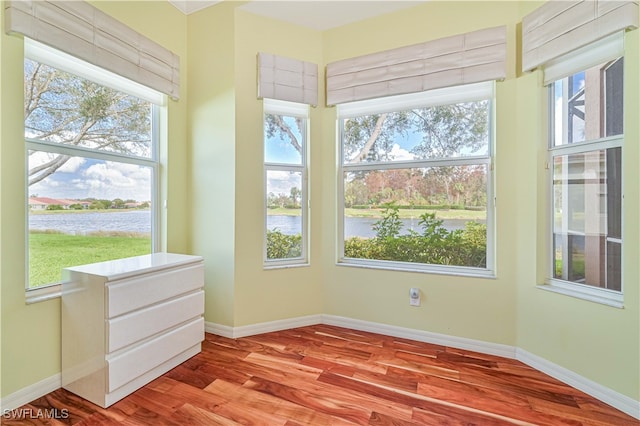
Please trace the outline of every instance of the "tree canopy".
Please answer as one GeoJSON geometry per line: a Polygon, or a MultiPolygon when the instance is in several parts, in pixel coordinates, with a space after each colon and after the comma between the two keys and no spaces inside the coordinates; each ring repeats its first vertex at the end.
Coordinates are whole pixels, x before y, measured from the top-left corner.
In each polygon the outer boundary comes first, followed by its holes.
{"type": "Polygon", "coordinates": [[[405,139],[412,148],[408,151],[413,159],[425,159],[444,158],[452,156],[468,155],[480,151],[484,154],[488,145],[488,101],[481,101],[421,108],[405,111],[368,115],[345,119],[344,125],[344,161],[351,164],[366,161],[391,161],[396,160],[394,153],[399,139],[405,139]]]}
{"type": "MultiPolygon", "coordinates": [[[[144,157],[151,156],[151,108],[148,102],[71,74],[25,58],[24,69],[24,117],[26,138],[144,157]]],[[[44,161],[40,161],[29,168],[29,186],[39,182],[54,173],[70,160],[71,156],[60,154],[52,154],[44,161]]],[[[36,151],[30,151],[29,156],[36,155],[36,151]]]]}

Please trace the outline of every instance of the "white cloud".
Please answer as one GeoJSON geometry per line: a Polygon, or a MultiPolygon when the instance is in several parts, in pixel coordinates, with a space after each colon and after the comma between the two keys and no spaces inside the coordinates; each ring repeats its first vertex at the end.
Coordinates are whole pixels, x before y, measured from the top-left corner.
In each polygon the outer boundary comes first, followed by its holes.
{"type": "Polygon", "coordinates": [[[288,195],[291,191],[291,188],[296,187],[301,189],[301,176],[299,172],[277,171],[269,171],[267,174],[267,193],[282,194],[288,195]]]}
{"type": "Polygon", "coordinates": [[[398,144],[394,144],[389,154],[390,158],[394,160],[395,161],[400,161],[411,160],[415,159],[415,155],[408,151],[408,150],[401,148],[398,144]]]}
{"type": "Polygon", "coordinates": [[[119,198],[126,199],[134,199],[139,201],[148,200],[151,198],[149,191],[150,187],[151,173],[149,169],[136,165],[122,163],[101,162],[92,165],[81,173],[83,179],[78,179],[78,186],[88,188],[89,197],[109,199],[119,198]]]}
{"type": "MultiPolygon", "coordinates": [[[[145,167],[130,164],[99,161],[73,157],[65,165],[43,180],[29,187],[29,195],[35,194],[45,197],[71,199],[95,198],[111,200],[117,198],[141,201],[147,201],[151,199],[151,170],[145,167]]],[[[38,152],[29,157],[29,168],[44,164],[56,155],[38,152]]]]}

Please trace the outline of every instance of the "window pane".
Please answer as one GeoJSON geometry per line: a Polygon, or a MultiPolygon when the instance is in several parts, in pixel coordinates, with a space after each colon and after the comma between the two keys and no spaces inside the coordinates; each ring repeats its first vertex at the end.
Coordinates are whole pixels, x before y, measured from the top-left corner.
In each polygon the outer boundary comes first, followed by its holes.
{"type": "Polygon", "coordinates": [[[118,91],[25,58],[24,64],[25,84],[25,138],[76,146],[146,158],[153,157],[151,134],[151,104],[118,91]]]}
{"type": "Polygon", "coordinates": [[[605,94],[606,136],[611,136],[623,134],[623,69],[624,65],[623,58],[619,58],[605,70],[605,94]]]}
{"type": "Polygon", "coordinates": [[[468,166],[440,167],[344,172],[344,235],[345,257],[431,264],[476,267],[486,268],[487,168],[484,164],[468,166]]]}
{"type": "Polygon", "coordinates": [[[485,156],[489,154],[489,100],[474,102],[446,105],[344,119],[342,123],[343,129],[343,156],[344,164],[353,164],[365,162],[385,162],[472,156],[478,155],[485,156]]]}
{"type": "Polygon", "coordinates": [[[267,260],[299,258],[302,256],[303,211],[302,206],[302,172],[267,170],[267,214],[266,218],[267,250],[267,260]]]}
{"type": "Polygon", "coordinates": [[[304,128],[306,120],[302,118],[285,116],[273,114],[265,114],[265,122],[264,126],[265,140],[265,163],[290,164],[302,165],[303,156],[303,150],[304,142],[303,138],[306,132],[304,128]]]}
{"type": "Polygon", "coordinates": [[[29,151],[29,171],[54,163],[58,165],[56,169],[46,168],[52,174],[40,175],[30,183],[28,204],[29,210],[29,286],[34,287],[61,281],[61,268],[152,253],[151,230],[152,169],[148,167],[37,151],[29,151]]]}
{"type": "Polygon", "coordinates": [[[611,246],[610,242],[619,243],[621,216],[621,178],[620,174],[621,160],[621,147],[570,155],[562,155],[554,158],[554,178],[553,183],[554,205],[554,278],[610,289],[620,290],[620,247],[611,246]]]}
{"type": "Polygon", "coordinates": [[[594,140],[610,136],[621,135],[623,128],[622,124],[623,114],[623,57],[613,61],[607,62],[557,81],[549,86],[552,112],[552,146],[556,146],[594,140]]]}

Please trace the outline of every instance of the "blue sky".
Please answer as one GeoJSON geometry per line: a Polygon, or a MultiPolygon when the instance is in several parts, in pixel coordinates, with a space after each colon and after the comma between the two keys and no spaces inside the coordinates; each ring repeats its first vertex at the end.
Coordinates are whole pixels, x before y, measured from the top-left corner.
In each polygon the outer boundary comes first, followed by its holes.
{"type": "MultiPolygon", "coordinates": [[[[67,163],[52,175],[40,182],[29,187],[28,191],[29,195],[37,195],[43,197],[71,199],[96,198],[112,200],[116,198],[131,199],[138,201],[147,201],[151,199],[150,192],[151,170],[148,168],[130,164],[109,162],[78,157],[72,157],[67,163]]],[[[30,167],[40,164],[53,154],[39,152],[29,156],[30,167]]]]}
{"type": "MultiPolygon", "coordinates": [[[[274,163],[292,165],[302,165],[302,156],[294,147],[291,143],[288,137],[280,138],[277,134],[275,137],[267,138],[264,149],[264,161],[268,163],[274,163]]],[[[288,171],[276,171],[272,170],[268,172],[267,181],[267,193],[271,192],[277,195],[282,194],[289,195],[293,186],[302,189],[301,176],[299,172],[292,173],[288,171]]],[[[299,143],[303,143],[302,137],[295,123],[295,118],[283,116],[283,119],[289,127],[299,143]]]]}

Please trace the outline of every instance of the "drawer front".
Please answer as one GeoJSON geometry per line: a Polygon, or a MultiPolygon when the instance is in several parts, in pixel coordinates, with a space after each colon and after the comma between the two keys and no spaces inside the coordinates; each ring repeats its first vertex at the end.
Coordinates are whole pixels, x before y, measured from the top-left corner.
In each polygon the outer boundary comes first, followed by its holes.
{"type": "Polygon", "coordinates": [[[192,266],[175,269],[171,269],[137,277],[108,283],[106,289],[106,305],[107,318],[112,318],[177,296],[203,287],[204,283],[204,264],[197,264],[192,266]]]}
{"type": "Polygon", "coordinates": [[[200,316],[204,313],[204,292],[201,290],[182,297],[166,301],[107,321],[107,353],[115,351],[138,341],[145,339],[158,333],[169,329],[190,319],[200,316]]]}
{"type": "Polygon", "coordinates": [[[107,358],[107,392],[112,392],[124,385],[204,340],[204,318],[195,320],[134,348],[115,357],[107,358]]]}

